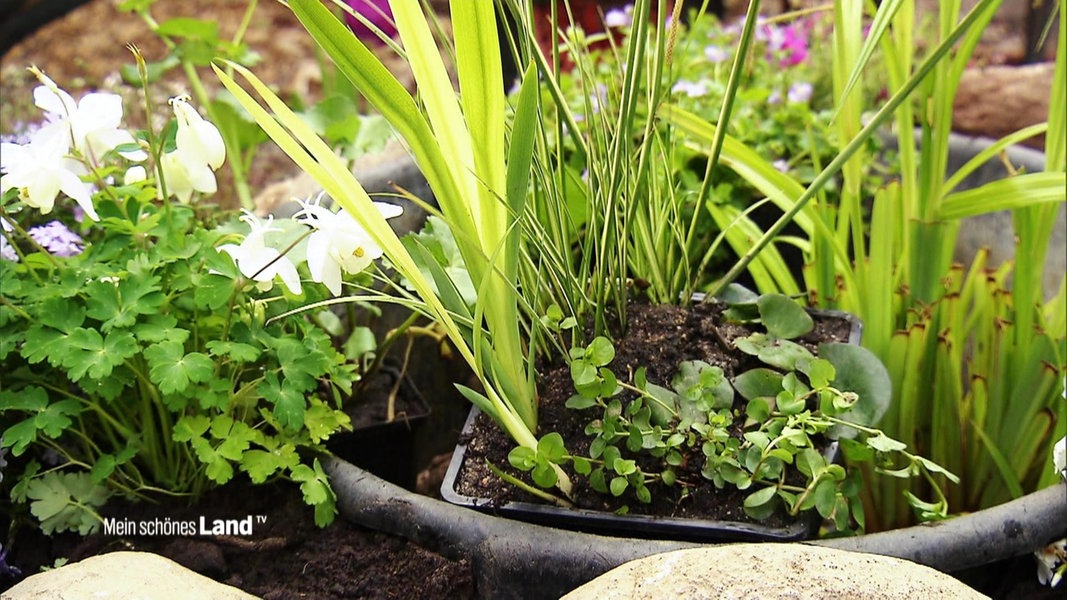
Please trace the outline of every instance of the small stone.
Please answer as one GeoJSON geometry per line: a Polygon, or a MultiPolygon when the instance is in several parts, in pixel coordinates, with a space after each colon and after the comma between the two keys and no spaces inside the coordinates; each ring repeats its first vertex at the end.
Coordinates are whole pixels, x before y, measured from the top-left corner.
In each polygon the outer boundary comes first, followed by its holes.
{"type": "Polygon", "coordinates": [[[564,600],[630,600],[670,598],[708,599],[717,598],[747,599],[784,598],[799,600],[831,598],[875,600],[918,599],[930,600],[939,599],[965,600],[987,598],[955,579],[936,570],[900,559],[798,544],[736,544],[683,550],[650,556],[621,565],[564,596],[564,600]]]}
{"type": "Polygon", "coordinates": [[[95,556],[29,577],[0,596],[0,600],[48,600],[56,598],[137,598],[141,600],[177,600],[191,598],[211,598],[217,600],[255,600],[257,597],[236,588],[224,585],[187,569],[164,557],[149,553],[123,551],[95,556]]]}

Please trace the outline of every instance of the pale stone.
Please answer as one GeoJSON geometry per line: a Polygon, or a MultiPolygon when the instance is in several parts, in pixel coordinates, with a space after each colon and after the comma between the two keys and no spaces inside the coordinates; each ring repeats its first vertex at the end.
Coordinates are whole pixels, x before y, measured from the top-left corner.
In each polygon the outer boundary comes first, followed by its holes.
{"type": "Polygon", "coordinates": [[[564,600],[631,600],[668,598],[752,600],[775,599],[799,600],[832,598],[839,600],[940,599],[962,600],[987,598],[953,578],[930,568],[896,558],[837,550],[800,544],[736,544],[683,550],[650,556],[621,565],[564,596],[564,600]]]}
{"type": "Polygon", "coordinates": [[[191,571],[164,557],[149,553],[123,551],[100,555],[31,576],[0,595],[0,600],[51,600],[57,598],[104,600],[182,600],[192,598],[210,598],[216,600],[253,600],[258,598],[236,588],[225,585],[191,571]]]}
{"type": "Polygon", "coordinates": [[[970,134],[998,138],[1028,126],[1044,122],[1048,119],[1050,98],[1054,67],[1054,63],[1042,63],[1025,66],[992,66],[968,69],[963,73],[954,103],[953,130],[970,134]]]}

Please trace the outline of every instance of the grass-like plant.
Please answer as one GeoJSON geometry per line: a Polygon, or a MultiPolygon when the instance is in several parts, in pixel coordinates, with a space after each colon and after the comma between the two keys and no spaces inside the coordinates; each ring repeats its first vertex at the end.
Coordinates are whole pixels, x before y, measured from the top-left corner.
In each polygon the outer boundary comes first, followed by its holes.
{"type": "MultiPolygon", "coordinates": [[[[662,4],[652,20],[636,19],[625,46],[614,50],[626,66],[622,84],[587,102],[583,124],[568,105],[555,74],[563,63],[558,47],[548,57],[537,48],[529,4],[508,1],[501,10],[515,21],[518,34],[508,39],[525,71],[509,120],[503,91],[495,9],[491,4],[454,1],[450,7],[455,46],[450,46],[459,86],[458,95],[447,75],[428,19],[415,1],[391,5],[404,54],[414,74],[418,95],[413,98],[362,43],[327,8],[314,1],[293,0],[291,8],[339,70],[400,134],[429,182],[475,290],[473,306],[467,305],[459,286],[417,236],[400,241],[374,208],[366,192],[328,145],[246,68],[229,65],[260,97],[258,101],[221,68],[215,68],[222,82],[278,145],[362,225],[470,365],[483,386],[483,393],[463,388],[466,397],[497,421],[528,454],[538,452],[537,396],[533,383],[537,347],[549,341],[538,316],[551,314],[550,323],[592,321],[595,334],[605,333],[612,318],[625,323],[625,307],[632,294],[631,273],[653,273],[655,302],[674,301],[678,290],[691,290],[692,271],[674,272],[680,264],[690,265],[696,220],[687,219],[670,167],[675,133],[659,123],[676,35],[680,4],[670,16],[662,4]],[[585,180],[574,171],[570,152],[589,168],[585,180]],[[557,117],[549,127],[539,118],[550,109],[557,117]],[[614,110],[593,110],[600,102],[610,102],[614,110]]],[[[728,123],[755,26],[759,3],[752,3],[718,122],[728,123]]],[[[564,45],[577,69],[591,80],[595,68],[579,39],[564,45]]],[[[763,166],[738,143],[720,134],[714,154],[733,151],[759,170],[763,166]]],[[[567,495],[571,486],[565,472],[550,460],[540,474],[567,495]]],[[[635,3],[634,14],[651,14],[648,0],[635,3]]],[[[571,326],[574,344],[581,345],[581,328],[571,326]]]]}
{"type": "Polygon", "coordinates": [[[346,210],[357,219],[418,296],[483,384],[484,394],[463,388],[465,395],[499,423],[521,446],[536,446],[537,406],[531,355],[521,331],[521,297],[516,284],[521,255],[519,219],[526,199],[533,143],[537,78],[532,69],[526,73],[509,136],[494,5],[481,2],[453,2],[451,9],[455,66],[461,94],[457,97],[427,19],[417,2],[398,2],[392,8],[403,49],[419,89],[414,99],[363,43],[320,2],[300,0],[289,3],[296,16],[345,77],[388,120],[407,144],[439,202],[441,216],[449,226],[478,297],[471,308],[431,253],[413,237],[403,243],[376,211],[364,189],[328,146],[248,70],[230,65],[261,96],[267,110],[221,69],[215,68],[224,84],[272,138],[346,210]]]}
{"type": "MultiPolygon", "coordinates": [[[[745,169],[752,181],[787,214],[758,238],[745,257],[721,280],[727,282],[756,260],[760,250],[773,241],[789,218],[802,217],[810,242],[805,285],[816,305],[850,310],[865,322],[864,345],[881,358],[893,373],[894,399],[884,425],[886,432],[965,476],[960,490],[948,492],[952,510],[973,510],[1014,497],[1036,486],[1046,463],[1047,449],[1065,425],[1054,417],[1063,412],[1061,393],[1065,361],[1065,291],[1046,301],[1042,296],[1041,270],[1055,216],[1064,201],[1063,114],[1054,107],[1047,124],[1031,127],[1004,138],[950,176],[945,174],[953,102],[960,77],[981,35],[1000,3],[995,1],[978,2],[962,19],[960,2],[941,2],[936,44],[922,62],[914,54],[914,2],[884,2],[871,14],[870,33],[864,38],[864,2],[841,1],[834,3],[833,74],[840,152],[806,188],[752,156],[726,151],[723,158],[732,169],[745,169]],[[959,219],[998,210],[1014,210],[1017,238],[1014,281],[1009,290],[1004,269],[986,273],[981,255],[968,273],[951,267],[959,219]],[[1047,131],[1047,172],[1021,174],[962,192],[953,190],[966,175],[1010,144],[1047,131]],[[865,140],[890,125],[899,142],[899,179],[875,195],[868,220],[861,184],[865,140]],[[857,84],[878,49],[889,79],[889,99],[865,121],[867,106],[857,84]],[[838,173],[842,179],[840,200],[828,203],[822,189],[838,173]]],[[[907,523],[910,510],[902,500],[906,483],[868,481],[869,519],[875,529],[907,523]]],[[[665,117],[711,149],[721,133],[680,110],[668,109],[665,117]]],[[[1062,106],[1064,91],[1064,54],[1058,55],[1050,107],[1062,106]]],[[[1062,10],[1059,49],[1063,48],[1062,10]]]]}

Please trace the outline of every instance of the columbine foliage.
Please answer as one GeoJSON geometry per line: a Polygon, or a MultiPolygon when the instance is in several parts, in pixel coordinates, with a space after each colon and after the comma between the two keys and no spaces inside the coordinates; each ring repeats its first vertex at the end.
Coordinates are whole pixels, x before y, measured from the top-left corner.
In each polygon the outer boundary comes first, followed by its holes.
{"type": "MultiPolygon", "coordinates": [[[[262,221],[248,213],[238,222],[213,207],[190,201],[199,193],[214,191],[214,173],[226,155],[218,131],[183,97],[172,102],[178,126],[164,128],[177,138],[140,131],[137,145],[133,135],[112,132],[84,155],[74,135],[42,128],[27,144],[69,139],[45,158],[56,164],[77,165],[77,193],[54,189],[46,202],[29,191],[17,174],[23,165],[4,161],[0,208],[6,252],[0,263],[0,367],[4,374],[0,413],[7,424],[0,443],[24,468],[11,493],[15,502],[27,504],[46,532],[75,530],[85,534],[99,526],[98,508],[114,493],[140,497],[157,493],[195,496],[244,472],[254,484],[280,477],[298,481],[321,526],[335,517],[335,498],[314,454],[331,434],[350,427],[349,418],[340,408],[361,375],[313,313],[294,310],[340,291],[341,279],[365,268],[381,251],[350,227],[345,230],[358,244],[340,251],[362,254],[366,260],[339,264],[325,286],[299,284],[309,276],[305,261],[323,264],[338,255],[334,239],[307,243],[334,214],[316,204],[316,224],[294,219],[262,221]],[[59,191],[79,202],[89,219],[79,224],[61,208],[66,201],[59,191]],[[63,220],[32,228],[38,211],[55,213],[63,220]],[[170,189],[183,203],[161,200],[175,181],[170,189]],[[106,179],[129,173],[123,186],[106,179]],[[137,164],[152,155],[157,163],[137,164]]],[[[67,98],[85,122],[91,102],[78,103],[40,74],[49,97],[67,98]]],[[[112,106],[118,96],[96,93],[95,103],[112,106]]]]}
{"type": "MultiPolygon", "coordinates": [[[[722,368],[699,360],[682,362],[666,387],[649,381],[643,368],[636,371],[631,381],[623,381],[609,368],[616,352],[609,340],[598,336],[588,346],[571,348],[570,374],[577,393],[566,402],[567,408],[595,412],[584,431],[592,437],[588,458],[569,455],[557,433],[544,436],[535,450],[517,447],[508,457],[512,466],[531,473],[533,481],[544,488],[554,484],[553,472],[546,464],[571,462],[576,472],[587,477],[594,490],[619,496],[630,492],[638,502],[650,502],[655,485],[681,486],[683,491],[700,482],[687,480],[679,465],[700,458],[702,477],[721,489],[728,485],[750,492],[743,503],[746,515],[764,520],[781,507],[791,516],[814,508],[839,531],[865,526],[857,470],[850,477],[842,466],[831,462],[819,449],[838,439],[849,459],[871,463],[879,472],[898,477],[932,477],[934,473],[956,478],[937,465],[906,451],[906,446],[870,426],[879,419],[888,404],[888,373],[868,351],[846,344],[822,344],[818,356],[792,340],[812,330],[813,319],[792,300],[782,295],[764,295],[752,301],[732,305],[723,315],[729,320],[762,325],[763,329],[732,341],[738,350],[757,358],[761,365],[728,378],[722,368]],[[864,376],[848,378],[847,372],[864,376]]],[[[947,507],[943,496],[930,503],[912,497],[913,505],[928,518],[945,518],[947,507]]]]}

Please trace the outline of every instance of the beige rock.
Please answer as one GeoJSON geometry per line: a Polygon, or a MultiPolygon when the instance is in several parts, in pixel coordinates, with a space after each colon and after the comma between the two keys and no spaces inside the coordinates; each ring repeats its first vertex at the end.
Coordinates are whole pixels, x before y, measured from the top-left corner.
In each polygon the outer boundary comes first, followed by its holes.
{"type": "Polygon", "coordinates": [[[0,600],[50,600],[58,598],[73,600],[183,600],[191,598],[210,598],[216,600],[253,600],[257,597],[230,586],[225,585],[191,571],[164,557],[150,553],[134,552],[116,552],[96,556],[52,570],[33,575],[0,595],[0,600]]]}
{"type": "Polygon", "coordinates": [[[963,73],[954,105],[953,130],[987,137],[998,138],[1028,126],[1047,121],[1054,66],[1053,62],[1024,66],[993,66],[969,69],[963,73]]]}
{"type": "Polygon", "coordinates": [[[836,600],[943,599],[961,600],[987,598],[952,578],[927,567],[899,559],[797,544],[735,544],[670,552],[643,558],[620,566],[564,596],[564,600],[660,599],[665,598],[753,600],[774,599],[800,600],[832,598],[836,600]]]}

